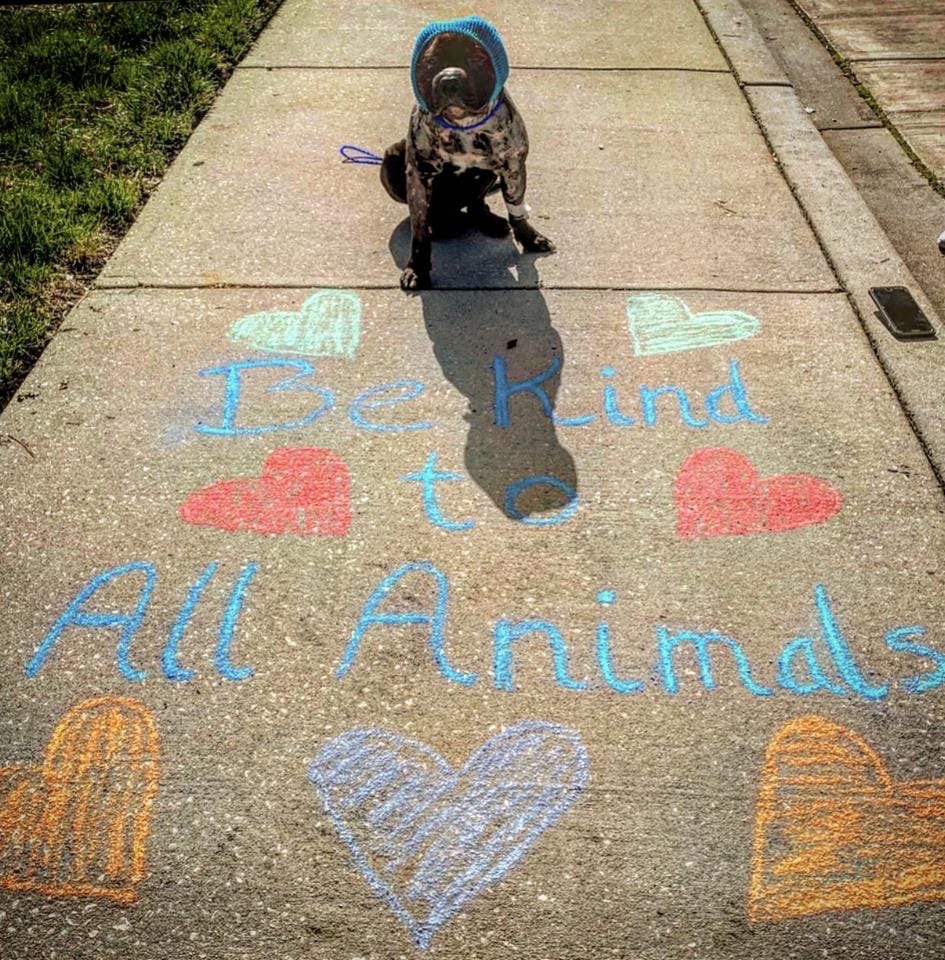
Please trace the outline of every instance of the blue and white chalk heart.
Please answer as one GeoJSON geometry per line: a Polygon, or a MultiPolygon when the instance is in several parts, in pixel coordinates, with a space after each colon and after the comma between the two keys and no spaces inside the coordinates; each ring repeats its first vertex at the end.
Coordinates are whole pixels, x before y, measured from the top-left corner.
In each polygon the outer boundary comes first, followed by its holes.
{"type": "Polygon", "coordinates": [[[527,720],[489,739],[456,771],[432,748],[384,729],[355,729],[342,734],[322,747],[307,773],[338,833],[349,847],[358,870],[404,925],[419,949],[426,950],[436,932],[486,887],[500,880],[571,806],[588,781],[589,760],[579,734],[557,724],[527,720]]]}
{"type": "Polygon", "coordinates": [[[761,322],[755,317],[742,311],[722,311],[693,314],[685,302],[678,298],[655,294],[639,294],[628,298],[626,307],[629,332],[633,341],[635,356],[656,355],[712,347],[750,338],[758,332],[761,322]]]}
{"type": "Polygon", "coordinates": [[[359,296],[352,291],[334,290],[321,290],[309,297],[298,311],[271,311],[245,316],[231,326],[227,334],[232,341],[248,343],[253,348],[261,351],[322,357],[343,356],[349,359],[354,357],[360,337],[361,303],[359,296]]]}

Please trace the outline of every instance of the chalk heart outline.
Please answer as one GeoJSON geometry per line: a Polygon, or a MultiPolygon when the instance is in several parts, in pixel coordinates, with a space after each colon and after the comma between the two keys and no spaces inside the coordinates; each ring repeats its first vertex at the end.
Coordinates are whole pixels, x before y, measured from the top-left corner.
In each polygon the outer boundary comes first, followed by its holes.
{"type": "Polygon", "coordinates": [[[354,358],[360,340],[361,300],[354,291],[332,290],[319,290],[304,301],[299,311],[268,311],[245,316],[230,326],[227,337],[235,342],[246,342],[255,349],[266,352],[322,357],[344,356],[348,359],[354,358]]]}
{"type": "Polygon", "coordinates": [[[683,300],[659,294],[638,294],[628,298],[626,307],[629,332],[633,341],[635,356],[659,355],[690,350],[709,348],[750,338],[760,330],[760,322],[756,317],[741,311],[719,311],[694,314],[683,300]]]}
{"type": "Polygon", "coordinates": [[[577,732],[553,723],[526,720],[489,739],[455,770],[431,747],[382,729],[349,730],[325,745],[309,766],[308,775],[334,826],[349,849],[360,873],[408,930],[416,946],[426,951],[437,931],[487,887],[501,880],[523,857],[542,834],[571,807],[588,782],[588,755],[577,732]]]}
{"type": "Polygon", "coordinates": [[[842,496],[836,488],[822,479],[806,474],[796,474],[762,477],[748,457],[734,450],[710,447],[696,450],[682,463],[674,483],[674,496],[677,513],[677,535],[683,539],[701,539],[721,536],[763,533],[777,533],[826,522],[842,508],[842,496]]]}

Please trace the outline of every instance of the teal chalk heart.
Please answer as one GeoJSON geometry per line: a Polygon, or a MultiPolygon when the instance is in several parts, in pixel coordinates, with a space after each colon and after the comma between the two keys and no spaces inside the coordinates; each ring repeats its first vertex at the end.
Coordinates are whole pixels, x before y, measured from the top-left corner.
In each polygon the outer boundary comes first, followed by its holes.
{"type": "Polygon", "coordinates": [[[260,351],[321,357],[342,356],[350,359],[354,357],[360,337],[361,301],[357,294],[349,291],[325,290],[315,293],[306,300],[299,311],[272,311],[245,316],[230,327],[228,335],[231,340],[246,343],[260,351]]]}
{"type": "Polygon", "coordinates": [[[760,328],[760,321],[750,314],[738,311],[724,311],[693,314],[681,299],[656,294],[642,294],[629,297],[627,301],[628,328],[634,344],[635,356],[657,355],[716,346],[734,342],[754,336],[760,328]]]}

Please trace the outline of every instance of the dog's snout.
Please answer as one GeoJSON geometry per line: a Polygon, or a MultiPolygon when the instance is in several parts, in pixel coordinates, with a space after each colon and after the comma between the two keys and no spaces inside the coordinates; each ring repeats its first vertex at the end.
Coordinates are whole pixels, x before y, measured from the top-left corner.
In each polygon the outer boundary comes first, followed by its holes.
{"type": "Polygon", "coordinates": [[[452,67],[442,70],[436,77],[434,83],[444,94],[455,93],[459,93],[463,88],[466,78],[464,71],[459,68],[452,67]]]}

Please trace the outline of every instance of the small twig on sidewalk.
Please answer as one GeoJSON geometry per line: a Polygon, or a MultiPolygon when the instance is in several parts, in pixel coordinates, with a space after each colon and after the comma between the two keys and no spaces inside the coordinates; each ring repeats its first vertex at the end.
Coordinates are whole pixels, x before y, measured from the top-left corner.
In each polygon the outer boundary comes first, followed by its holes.
{"type": "Polygon", "coordinates": [[[35,459],[36,455],[35,454],[26,442],[10,434],[2,434],[0,437],[0,445],[9,445],[10,442],[14,442],[20,446],[30,457],[35,459]]]}
{"type": "Polygon", "coordinates": [[[727,206],[727,202],[724,200],[718,200],[714,201],[714,204],[726,212],[738,216],[745,216],[742,213],[727,206]]]}

